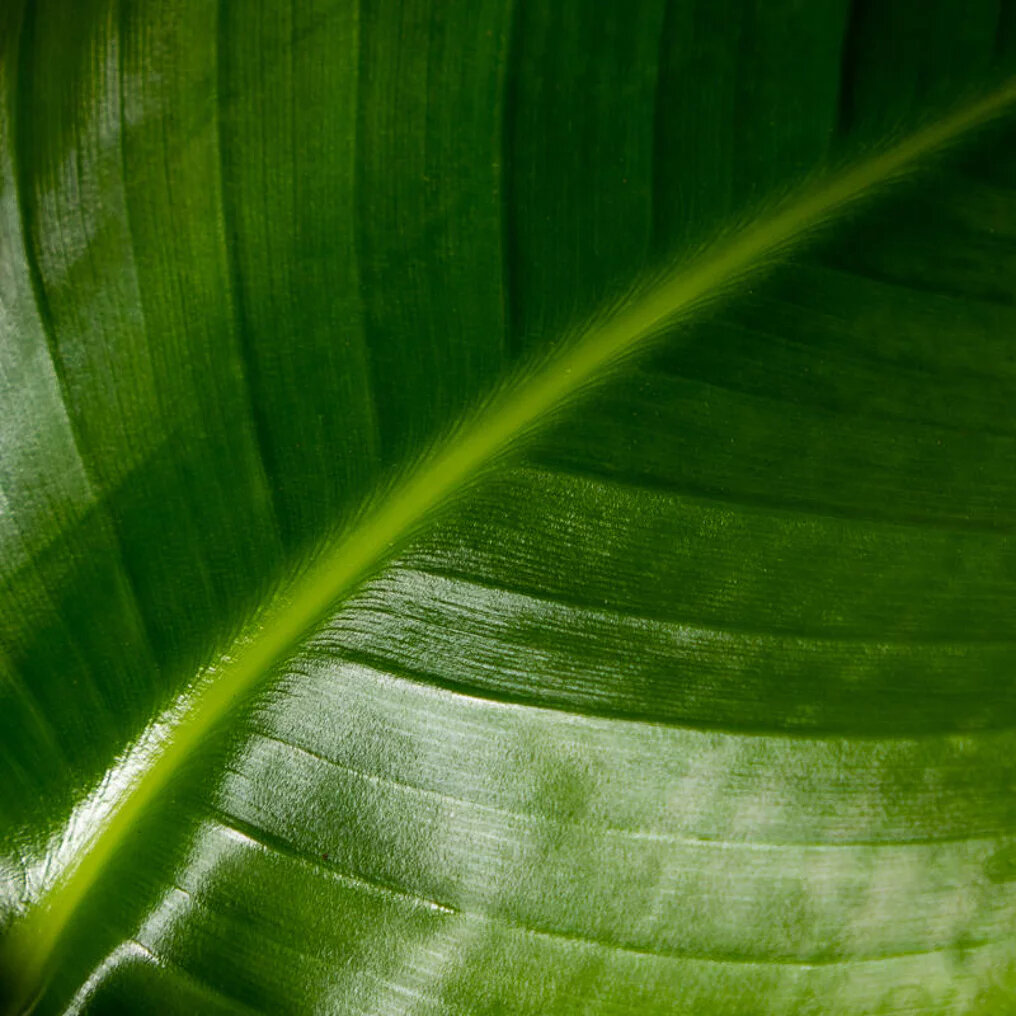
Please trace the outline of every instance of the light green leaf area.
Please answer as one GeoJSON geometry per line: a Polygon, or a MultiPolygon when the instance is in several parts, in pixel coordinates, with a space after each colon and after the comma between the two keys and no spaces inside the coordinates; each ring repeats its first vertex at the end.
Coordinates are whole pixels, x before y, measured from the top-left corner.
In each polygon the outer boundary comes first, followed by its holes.
{"type": "Polygon", "coordinates": [[[1013,0],[178,0],[5,0],[0,7],[0,1006],[2,1014],[677,1014],[681,1016],[1001,1016],[1016,1011],[1016,552],[1016,7],[1013,0]]]}

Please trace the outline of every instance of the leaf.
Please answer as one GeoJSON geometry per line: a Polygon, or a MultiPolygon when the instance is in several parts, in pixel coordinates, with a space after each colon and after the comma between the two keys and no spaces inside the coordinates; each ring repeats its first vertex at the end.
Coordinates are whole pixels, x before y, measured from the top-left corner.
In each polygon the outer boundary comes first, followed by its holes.
{"type": "Polygon", "coordinates": [[[36,0],[0,12],[0,370],[2,851],[6,1008],[50,1012],[436,1012],[998,1013],[1013,1005],[1012,607],[1014,194],[1011,130],[980,130],[1013,105],[1014,8],[993,3],[731,3],[559,4],[227,4],[36,0]]]}

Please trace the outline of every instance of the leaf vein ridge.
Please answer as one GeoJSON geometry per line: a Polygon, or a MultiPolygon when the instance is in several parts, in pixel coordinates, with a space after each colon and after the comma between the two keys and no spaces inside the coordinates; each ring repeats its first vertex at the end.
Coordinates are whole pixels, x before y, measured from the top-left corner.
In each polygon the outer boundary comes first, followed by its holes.
{"type": "Polygon", "coordinates": [[[303,865],[319,869],[349,885],[352,890],[376,894],[426,909],[447,918],[475,920],[533,937],[572,944],[584,948],[598,949],[639,959],[744,966],[785,966],[799,968],[846,966],[932,956],[953,952],[960,948],[965,952],[999,946],[1013,941],[1010,935],[973,941],[964,941],[962,947],[953,944],[901,950],[881,954],[825,955],[803,958],[779,955],[753,955],[736,952],[722,953],[680,948],[643,948],[597,936],[544,927],[481,909],[468,909],[437,901],[410,889],[343,869],[275,834],[268,834],[243,820],[220,810],[214,820],[226,834],[241,838],[257,848],[303,865]]]}
{"type": "MultiPolygon", "coordinates": [[[[936,848],[949,845],[994,844],[1007,837],[981,834],[873,840],[799,841],[732,840],[723,838],[686,835],[659,830],[603,825],[589,825],[591,831],[624,838],[662,842],[703,849],[757,850],[767,852],[787,850],[870,850],[901,848],[936,848]]],[[[536,812],[518,811],[482,802],[469,797],[460,797],[392,777],[371,773],[339,762],[321,753],[260,728],[250,731],[255,735],[377,786],[389,786],[455,805],[464,805],[492,814],[541,822],[553,822],[536,812]]],[[[1016,839],[1016,828],[1009,837],[1016,839]]],[[[573,822],[561,824],[584,825],[573,822]]]]}

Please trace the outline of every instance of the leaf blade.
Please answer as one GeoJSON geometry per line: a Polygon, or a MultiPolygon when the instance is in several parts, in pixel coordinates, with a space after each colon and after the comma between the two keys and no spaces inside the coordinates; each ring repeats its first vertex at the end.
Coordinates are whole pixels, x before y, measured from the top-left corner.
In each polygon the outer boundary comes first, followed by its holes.
{"type": "Polygon", "coordinates": [[[74,865],[39,903],[41,918],[31,922],[26,937],[32,947],[18,946],[30,996],[67,921],[136,821],[138,813],[161,794],[181,765],[241,698],[249,694],[351,590],[453,493],[623,356],[629,355],[663,327],[700,312],[704,303],[766,267],[773,254],[799,242],[827,218],[894,178],[914,163],[1005,112],[1016,100],[1015,80],[907,138],[890,149],[788,200],[775,214],[754,223],[624,305],[622,310],[591,326],[535,370],[525,372],[491,400],[473,421],[432,453],[346,535],[323,549],[278,599],[281,604],[259,616],[254,631],[248,628],[173,706],[131,752],[144,761],[127,763],[131,788],[105,813],[103,825],[79,846],[74,865]]]}

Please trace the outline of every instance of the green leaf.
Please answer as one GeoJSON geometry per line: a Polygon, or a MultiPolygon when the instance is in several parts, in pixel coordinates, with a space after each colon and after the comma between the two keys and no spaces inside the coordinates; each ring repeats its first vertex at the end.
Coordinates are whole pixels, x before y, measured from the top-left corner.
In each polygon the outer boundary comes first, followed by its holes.
{"type": "Polygon", "coordinates": [[[997,1014],[1016,1006],[1016,854],[1015,429],[1016,149],[1003,117],[1016,102],[1016,7],[1007,0],[648,1],[281,3],[14,0],[0,11],[0,999],[10,1013],[442,1013],[997,1014]]]}

